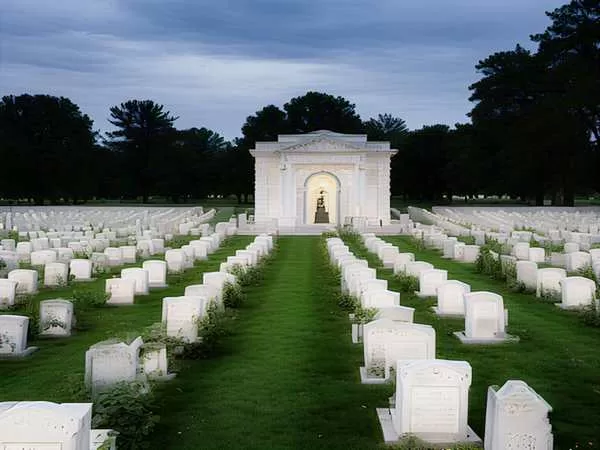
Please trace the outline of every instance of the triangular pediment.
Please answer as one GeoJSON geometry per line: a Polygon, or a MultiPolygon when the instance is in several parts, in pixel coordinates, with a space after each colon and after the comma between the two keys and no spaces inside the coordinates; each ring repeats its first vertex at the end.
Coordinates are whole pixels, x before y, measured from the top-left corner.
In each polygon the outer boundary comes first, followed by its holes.
{"type": "Polygon", "coordinates": [[[326,137],[319,136],[308,140],[290,145],[279,149],[279,152],[285,153],[290,152],[306,152],[317,153],[340,152],[362,152],[367,151],[367,148],[351,144],[350,143],[337,140],[326,137]]]}

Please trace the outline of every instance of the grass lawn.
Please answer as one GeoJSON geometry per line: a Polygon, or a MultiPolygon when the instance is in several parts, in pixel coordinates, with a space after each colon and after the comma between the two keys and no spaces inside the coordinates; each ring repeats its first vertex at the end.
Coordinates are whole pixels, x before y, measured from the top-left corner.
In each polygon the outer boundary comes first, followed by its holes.
{"type": "MultiPolygon", "coordinates": [[[[115,307],[108,306],[92,309],[85,319],[90,328],[78,332],[69,338],[51,339],[41,339],[28,343],[41,349],[26,359],[0,361],[0,401],[32,400],[41,400],[57,402],[74,402],[74,389],[78,389],[84,379],[85,351],[92,345],[100,341],[114,337],[130,334],[135,338],[135,333],[152,324],[161,320],[162,297],[182,295],[187,284],[202,283],[202,272],[219,270],[219,263],[253,240],[251,236],[236,236],[230,238],[205,261],[198,262],[196,266],[180,275],[169,275],[167,281],[170,287],[160,290],[152,290],[150,295],[136,297],[135,305],[115,307]]],[[[73,289],[90,288],[104,291],[105,277],[89,283],[81,283],[62,289],[41,289],[35,300],[71,297],[73,289]]],[[[19,310],[9,312],[18,315],[19,310]]]]}
{"type": "Polygon", "coordinates": [[[201,361],[190,361],[174,381],[165,387],[167,400],[155,442],[156,448],[185,450],[190,449],[370,449],[379,448],[380,434],[374,408],[384,405],[392,391],[391,386],[364,386],[360,384],[358,370],[362,360],[362,346],[351,344],[349,318],[337,307],[335,294],[339,291],[339,283],[331,273],[318,237],[280,237],[277,257],[266,269],[263,284],[247,289],[248,299],[238,315],[237,331],[227,341],[227,351],[218,358],[201,361]]]}
{"type": "MultiPolygon", "coordinates": [[[[508,333],[520,336],[521,343],[484,346],[462,345],[451,332],[464,330],[464,320],[439,318],[430,311],[430,306],[435,305],[435,299],[422,300],[409,293],[402,293],[400,304],[416,308],[414,322],[434,325],[437,335],[437,357],[442,359],[467,360],[473,367],[473,379],[469,401],[469,423],[482,437],[484,433],[486,393],[489,385],[501,385],[509,379],[520,379],[526,382],[540,394],[554,409],[551,417],[556,449],[574,449],[577,442],[580,448],[600,448],[600,329],[587,327],[580,322],[575,314],[560,310],[553,305],[537,299],[531,294],[521,294],[510,291],[503,282],[493,280],[475,272],[473,264],[465,264],[443,259],[438,251],[430,250],[418,251],[409,237],[383,237],[387,241],[396,245],[403,251],[413,252],[417,260],[429,261],[437,268],[448,270],[448,279],[456,279],[470,284],[473,291],[490,291],[503,295],[505,307],[509,312],[508,333]]],[[[391,270],[379,267],[378,278],[388,279],[390,290],[399,290],[399,284],[394,278],[391,270]]],[[[367,255],[365,247],[354,244],[352,250],[357,254],[367,255]]],[[[379,263],[375,256],[368,253],[371,267],[379,263]]]]}

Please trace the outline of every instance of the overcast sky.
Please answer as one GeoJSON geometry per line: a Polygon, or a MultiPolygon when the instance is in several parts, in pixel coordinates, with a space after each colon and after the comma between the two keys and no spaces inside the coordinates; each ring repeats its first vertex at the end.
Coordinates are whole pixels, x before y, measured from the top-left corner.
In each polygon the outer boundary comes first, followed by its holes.
{"type": "Polygon", "coordinates": [[[466,122],[470,108],[468,86],[479,78],[474,66],[478,61],[497,51],[510,50],[518,43],[533,48],[528,35],[543,31],[549,23],[544,12],[560,6],[568,0],[245,0],[0,0],[0,95],[35,93],[67,96],[94,120],[94,129],[109,130],[109,107],[130,99],[152,99],[179,117],[176,128],[207,127],[231,139],[241,134],[240,129],[247,116],[269,104],[281,106],[291,98],[313,90],[342,96],[355,104],[363,120],[383,112],[404,118],[411,130],[428,124],[466,122]]]}

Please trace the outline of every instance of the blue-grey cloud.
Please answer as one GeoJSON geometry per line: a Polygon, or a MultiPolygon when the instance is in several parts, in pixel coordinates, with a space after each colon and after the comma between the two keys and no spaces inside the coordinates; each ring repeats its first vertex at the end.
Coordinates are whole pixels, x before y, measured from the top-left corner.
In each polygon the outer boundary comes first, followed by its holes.
{"type": "Polygon", "coordinates": [[[564,3],[556,0],[459,0],[381,1],[361,0],[224,0],[215,3],[190,0],[63,0],[54,3],[43,0],[4,0],[0,6],[0,94],[43,93],[68,96],[95,120],[95,127],[106,130],[109,107],[131,98],[149,98],[162,103],[178,117],[177,127],[206,126],[231,138],[237,136],[246,117],[269,103],[281,105],[293,97],[314,89],[349,98],[364,119],[387,111],[404,118],[412,129],[427,124],[464,122],[470,107],[468,85],[478,79],[474,64],[494,52],[514,48],[516,43],[527,44],[529,34],[543,31],[549,22],[543,13],[564,3]]]}

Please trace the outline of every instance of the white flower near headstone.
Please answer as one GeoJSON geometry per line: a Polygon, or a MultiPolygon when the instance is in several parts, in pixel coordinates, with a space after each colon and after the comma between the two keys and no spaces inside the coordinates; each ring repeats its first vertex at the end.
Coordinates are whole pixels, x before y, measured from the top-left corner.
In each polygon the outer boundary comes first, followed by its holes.
{"type": "Polygon", "coordinates": [[[552,411],[552,407],[538,394],[524,382],[519,380],[509,380],[501,388],[493,387],[488,388],[486,415],[484,449],[489,450],[500,450],[522,448],[534,450],[553,450],[552,428],[549,422],[548,413],[552,411]]]}
{"type": "Polygon", "coordinates": [[[480,439],[467,424],[468,413],[469,389],[472,379],[472,370],[470,364],[465,361],[432,360],[410,361],[397,361],[395,407],[390,409],[379,408],[377,412],[386,443],[393,443],[407,434],[412,434],[429,443],[450,445],[461,442],[481,443],[480,439]]]}
{"type": "Polygon", "coordinates": [[[59,299],[41,301],[39,305],[40,309],[40,335],[45,336],[70,336],[73,322],[73,305],[71,301],[59,299]]]}
{"type": "Polygon", "coordinates": [[[38,347],[27,347],[27,335],[29,320],[28,316],[10,315],[0,315],[0,358],[5,358],[22,357],[27,356],[36,351],[38,347]]]}
{"type": "Polygon", "coordinates": [[[26,449],[31,450],[51,450],[55,449],[68,450],[90,450],[92,443],[90,439],[91,429],[92,403],[64,403],[60,404],[41,401],[25,401],[21,402],[0,402],[0,448],[8,450],[26,449]]]}

